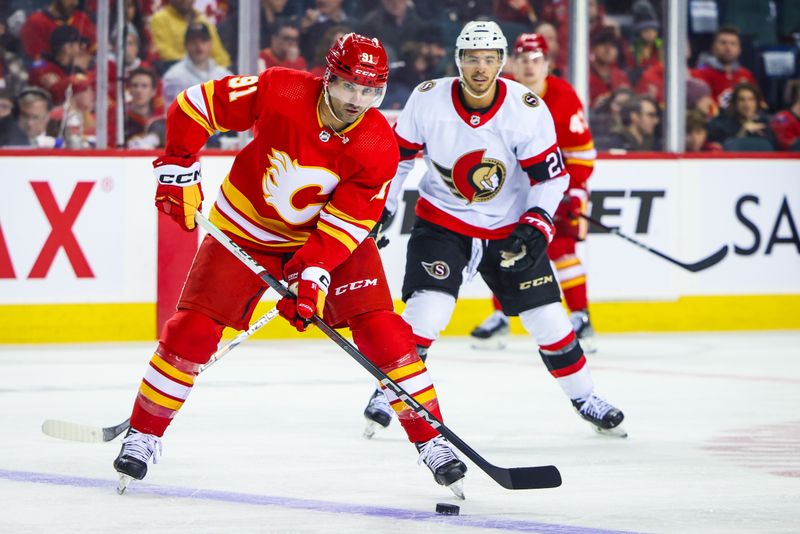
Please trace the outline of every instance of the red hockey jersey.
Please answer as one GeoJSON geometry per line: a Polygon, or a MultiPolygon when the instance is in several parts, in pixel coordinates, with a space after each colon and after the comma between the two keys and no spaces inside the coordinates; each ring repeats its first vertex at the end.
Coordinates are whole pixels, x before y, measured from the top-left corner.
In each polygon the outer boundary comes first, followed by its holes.
{"type": "Polygon", "coordinates": [[[256,76],[231,76],[192,87],[180,93],[168,112],[166,154],[176,156],[194,155],[215,130],[254,130],[254,139],[237,155],[211,212],[209,219],[241,245],[282,252],[296,251],[304,246],[305,260],[320,264],[330,271],[345,259],[367,236],[382,212],[388,187],[399,163],[399,151],[392,130],[379,112],[372,108],[338,135],[322,123],[316,107],[322,97],[322,80],[304,72],[281,68],[271,68],[256,76]]]}
{"type": "Polygon", "coordinates": [[[547,105],[552,115],[558,141],[565,160],[565,164],[570,177],[570,188],[586,189],[586,183],[593,171],[596,154],[592,136],[584,114],[583,105],[571,85],[563,79],[550,75],[545,79],[545,88],[540,95],[547,105]]]}

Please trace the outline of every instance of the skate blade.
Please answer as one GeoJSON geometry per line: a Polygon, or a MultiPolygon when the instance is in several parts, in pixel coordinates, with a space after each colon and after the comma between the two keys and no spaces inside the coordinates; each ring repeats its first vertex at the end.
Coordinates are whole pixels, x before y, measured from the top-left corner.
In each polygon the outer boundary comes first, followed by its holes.
{"type": "Polygon", "coordinates": [[[456,497],[462,500],[465,500],[464,487],[463,488],[464,478],[462,478],[452,483],[446,487],[451,490],[456,497]]]}
{"type": "Polygon", "coordinates": [[[593,354],[597,352],[597,346],[596,341],[593,336],[592,337],[580,338],[579,339],[580,344],[586,354],[593,354]]]}
{"type": "Polygon", "coordinates": [[[120,496],[124,494],[128,486],[133,479],[132,477],[120,473],[119,476],[120,476],[117,487],[117,492],[120,496]]]}
{"type": "Polygon", "coordinates": [[[595,426],[593,427],[598,434],[611,437],[624,438],[628,438],[628,433],[621,425],[611,429],[605,429],[595,426]]]}
{"type": "Polygon", "coordinates": [[[386,427],[384,427],[378,423],[369,419],[366,419],[367,422],[362,436],[366,439],[371,439],[375,434],[378,429],[382,429],[386,427]]]}
{"type": "Polygon", "coordinates": [[[506,348],[505,336],[495,336],[489,339],[485,339],[470,337],[470,348],[477,350],[502,350],[506,348]]]}

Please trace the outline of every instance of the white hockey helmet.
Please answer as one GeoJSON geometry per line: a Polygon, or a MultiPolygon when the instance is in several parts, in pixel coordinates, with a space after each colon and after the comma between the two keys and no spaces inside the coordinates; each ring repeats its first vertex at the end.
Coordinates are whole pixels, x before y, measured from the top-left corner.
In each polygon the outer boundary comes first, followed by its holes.
{"type": "Polygon", "coordinates": [[[507,41],[503,33],[498,24],[493,21],[470,21],[462,29],[456,41],[455,52],[455,60],[460,72],[461,70],[461,62],[460,58],[462,50],[473,50],[496,49],[501,50],[501,59],[504,66],[507,55],[507,41]]]}

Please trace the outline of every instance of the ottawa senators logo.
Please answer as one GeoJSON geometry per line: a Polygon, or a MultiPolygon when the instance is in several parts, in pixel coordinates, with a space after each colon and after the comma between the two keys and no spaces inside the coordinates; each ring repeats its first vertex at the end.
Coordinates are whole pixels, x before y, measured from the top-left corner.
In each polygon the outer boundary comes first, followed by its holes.
{"type": "Polygon", "coordinates": [[[431,80],[421,83],[418,87],[419,92],[424,92],[428,91],[433,88],[436,84],[436,82],[432,80],[431,80]]]}
{"type": "Polygon", "coordinates": [[[455,196],[466,200],[468,204],[475,202],[485,202],[495,197],[501,189],[506,177],[506,168],[503,162],[492,158],[484,158],[486,149],[470,152],[458,158],[451,170],[434,162],[434,166],[441,175],[445,183],[455,196]]]}
{"type": "Polygon", "coordinates": [[[523,103],[528,106],[534,108],[539,106],[540,102],[539,98],[532,92],[527,92],[522,97],[523,103]]]}
{"type": "Polygon", "coordinates": [[[443,280],[449,277],[450,273],[450,268],[448,264],[440,260],[436,260],[436,261],[428,263],[429,262],[421,262],[422,266],[430,276],[434,278],[439,280],[443,280]]]}

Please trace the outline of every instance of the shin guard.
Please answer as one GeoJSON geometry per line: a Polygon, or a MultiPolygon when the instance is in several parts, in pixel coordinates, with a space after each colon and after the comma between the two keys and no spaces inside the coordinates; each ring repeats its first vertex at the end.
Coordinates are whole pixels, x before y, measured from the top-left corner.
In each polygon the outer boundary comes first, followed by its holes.
{"type": "MultiPolygon", "coordinates": [[[[381,311],[360,315],[350,320],[350,326],[355,343],[370,361],[377,366],[416,400],[441,421],[441,415],[438,400],[431,378],[423,362],[418,355],[410,328],[401,317],[393,312],[381,311]]],[[[411,442],[424,442],[438,435],[437,431],[412,410],[389,389],[381,386],[390,404],[396,413],[411,442]]]]}
{"type": "Polygon", "coordinates": [[[162,436],[167,427],[188,396],[202,364],[206,363],[215,350],[221,336],[223,327],[206,316],[192,310],[179,310],[164,326],[161,339],[142,380],[136,399],[131,419],[131,427],[140,432],[158,436],[162,436]]]}

